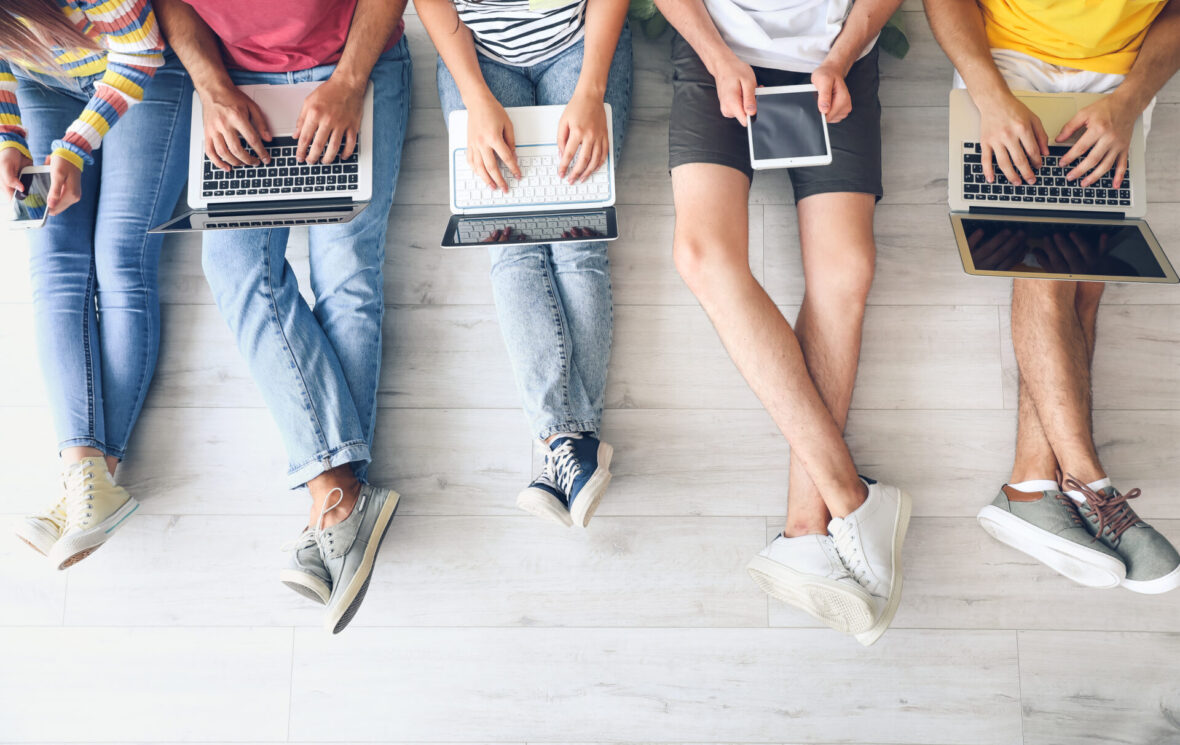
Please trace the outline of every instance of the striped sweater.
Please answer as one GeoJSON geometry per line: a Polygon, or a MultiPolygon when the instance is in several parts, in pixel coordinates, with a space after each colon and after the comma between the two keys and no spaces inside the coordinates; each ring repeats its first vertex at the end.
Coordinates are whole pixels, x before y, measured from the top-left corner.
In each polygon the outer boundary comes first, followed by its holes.
{"type": "MultiPolygon", "coordinates": [[[[84,164],[93,164],[93,151],[99,147],[103,137],[129,107],[143,99],[144,89],[158,68],[164,63],[163,44],[149,0],[56,0],[62,11],[77,28],[101,47],[101,51],[54,48],[55,62],[69,77],[80,78],[101,74],[92,97],[80,115],[61,138],[52,143],[52,154],[63,157],[81,170],[84,164]]],[[[17,82],[11,65],[28,66],[19,62],[19,52],[0,52],[0,149],[12,147],[31,157],[16,98],[17,82]]]]}

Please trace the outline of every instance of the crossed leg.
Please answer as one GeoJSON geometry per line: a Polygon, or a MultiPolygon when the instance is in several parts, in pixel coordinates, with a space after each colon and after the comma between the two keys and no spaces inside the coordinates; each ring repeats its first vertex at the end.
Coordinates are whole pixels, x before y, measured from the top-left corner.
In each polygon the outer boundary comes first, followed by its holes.
{"type": "Polygon", "coordinates": [[[738,170],[713,164],[696,163],[677,166],[672,173],[676,218],[674,257],[679,272],[701,303],[733,361],[790,444],[793,458],[803,465],[831,515],[844,517],[863,503],[866,492],[842,436],[842,427],[833,417],[811,378],[799,339],[777,307],[751,273],[748,258],[748,178],[738,170]]]}

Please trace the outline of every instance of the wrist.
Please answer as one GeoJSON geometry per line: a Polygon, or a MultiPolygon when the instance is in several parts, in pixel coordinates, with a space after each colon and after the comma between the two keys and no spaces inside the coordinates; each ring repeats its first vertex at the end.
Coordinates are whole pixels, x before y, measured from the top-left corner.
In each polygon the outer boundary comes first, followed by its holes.
{"type": "Polygon", "coordinates": [[[1127,79],[1108,95],[1115,109],[1131,111],[1137,116],[1147,108],[1154,94],[1144,90],[1132,80],[1127,79]]]}
{"type": "Polygon", "coordinates": [[[606,89],[606,80],[588,80],[581,78],[575,88],[574,97],[586,97],[600,101],[604,100],[606,89]]]}
{"type": "Polygon", "coordinates": [[[723,44],[702,51],[699,55],[707,70],[710,74],[716,77],[720,68],[727,64],[740,63],[740,61],[731,49],[723,44]]]}
{"type": "Polygon", "coordinates": [[[194,87],[202,101],[215,102],[231,96],[236,92],[236,86],[226,74],[223,78],[217,78],[210,80],[198,81],[194,79],[194,87]]]}
{"type": "Polygon", "coordinates": [[[369,80],[368,75],[362,75],[357,71],[338,66],[329,79],[334,83],[354,91],[363,91],[367,85],[369,80]]]}
{"type": "Polygon", "coordinates": [[[829,52],[821,63],[819,67],[832,67],[839,73],[842,78],[846,78],[852,66],[856,60],[855,56],[851,56],[833,47],[829,52]]]}

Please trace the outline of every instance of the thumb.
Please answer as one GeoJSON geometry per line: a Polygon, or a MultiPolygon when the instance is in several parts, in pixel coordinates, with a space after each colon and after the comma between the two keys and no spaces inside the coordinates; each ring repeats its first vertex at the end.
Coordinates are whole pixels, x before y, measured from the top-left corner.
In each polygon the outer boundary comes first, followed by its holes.
{"type": "Polygon", "coordinates": [[[1063,126],[1061,130],[1055,138],[1058,143],[1069,139],[1080,129],[1084,126],[1086,120],[1083,112],[1079,112],[1063,126]]]}
{"type": "Polygon", "coordinates": [[[820,112],[826,114],[830,111],[833,97],[833,81],[826,76],[822,76],[815,81],[818,93],[818,108],[820,112]]]}

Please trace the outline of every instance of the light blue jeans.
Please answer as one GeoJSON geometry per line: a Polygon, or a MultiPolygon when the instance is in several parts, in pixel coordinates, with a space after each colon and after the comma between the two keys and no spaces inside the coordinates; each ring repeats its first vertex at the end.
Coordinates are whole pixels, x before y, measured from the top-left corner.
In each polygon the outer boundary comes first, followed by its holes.
{"type": "MultiPolygon", "coordinates": [[[[288,485],[293,489],[335,467],[351,464],[359,479],[365,480],[375,423],[377,390],[381,361],[385,236],[408,122],[412,65],[405,38],[380,57],[369,76],[374,86],[373,186],[371,204],[348,224],[309,227],[310,281],[315,300],[314,310],[301,297],[296,277],[285,257],[289,228],[207,232],[203,240],[203,267],[219,309],[230,328],[284,440],[289,462],[288,485]]],[[[235,84],[288,84],[328,79],[335,68],[333,64],[290,73],[230,72],[235,84]]]]}
{"type": "MultiPolygon", "coordinates": [[[[559,432],[599,432],[611,345],[613,322],[611,282],[606,242],[520,246],[499,243],[490,247],[492,286],[500,324],[526,414],[534,434],[542,439],[559,432]]],[[[479,54],[479,64],[488,87],[504,107],[567,104],[573,95],[582,66],[584,43],[580,42],[559,55],[532,66],[517,67],[497,62],[479,54]]],[[[611,105],[615,158],[621,151],[630,108],[632,88],[632,53],[630,29],[625,25],[610,67],[605,99],[611,105]]],[[[444,117],[464,107],[456,83],[440,58],[437,69],[438,86],[444,117]]]]}
{"type": "MultiPolygon", "coordinates": [[[[160,328],[158,268],[162,237],[145,231],[169,218],[185,183],[192,87],[187,75],[171,52],[146,89],[144,100],[130,108],[105,137],[92,164],[82,171],[81,200],[30,234],[34,314],[41,363],[59,447],[90,447],[121,460],[146,396],[157,362],[160,328]]],[[[100,76],[67,80],[18,71],[18,101],[34,161],[42,164],[54,139],[60,138],[85,107],[100,76]]]]}

